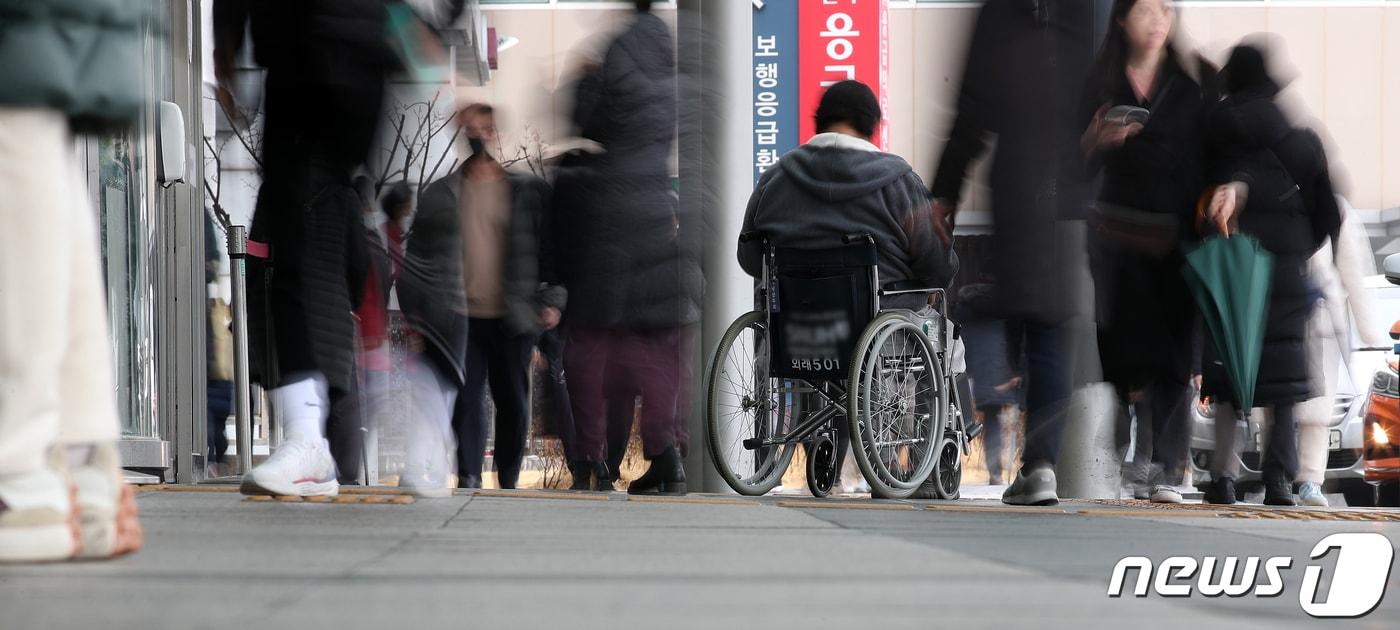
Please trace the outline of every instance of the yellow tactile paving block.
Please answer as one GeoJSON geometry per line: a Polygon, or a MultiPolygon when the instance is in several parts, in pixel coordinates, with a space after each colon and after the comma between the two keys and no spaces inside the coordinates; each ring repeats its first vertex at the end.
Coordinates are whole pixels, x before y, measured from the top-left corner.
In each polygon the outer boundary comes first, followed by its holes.
{"type": "Polygon", "coordinates": [[[758,501],[735,498],[699,496],[662,496],[628,495],[627,500],[635,502],[648,503],[663,503],[709,505],[724,505],[757,506],[762,505],[758,501]]]}
{"type": "Polygon", "coordinates": [[[1073,514],[1074,512],[1062,506],[1003,506],[990,505],[986,506],[962,505],[955,502],[931,504],[924,506],[925,511],[944,512],[979,513],[1040,514],[1063,515],[1073,514]]]}
{"type": "Polygon", "coordinates": [[[492,498],[555,499],[560,500],[605,501],[609,500],[613,493],[606,493],[528,490],[513,490],[481,489],[469,493],[475,497],[492,498]]]}
{"type": "Polygon", "coordinates": [[[904,511],[912,511],[918,509],[914,505],[906,503],[893,503],[855,500],[780,500],[775,503],[779,507],[803,509],[845,509],[868,510],[904,511]]]}
{"type": "Polygon", "coordinates": [[[136,486],[138,492],[182,492],[205,493],[237,493],[240,486],[219,484],[199,485],[157,484],[147,485],[136,486]]]}
{"type": "Polygon", "coordinates": [[[1281,520],[1359,522],[1400,522],[1400,511],[1294,507],[1276,507],[1247,504],[1222,505],[1210,504],[1161,504],[1138,500],[1091,500],[1079,502],[1121,509],[1104,509],[1080,510],[1081,514],[1116,516],[1137,516],[1152,517],[1171,516],[1281,520]]]}
{"type": "Polygon", "coordinates": [[[246,497],[245,501],[254,502],[310,503],[357,504],[388,505],[406,505],[414,503],[414,497],[402,494],[357,494],[343,495],[332,497],[323,496],[309,497],[287,496],[268,496],[258,495],[246,497]]]}

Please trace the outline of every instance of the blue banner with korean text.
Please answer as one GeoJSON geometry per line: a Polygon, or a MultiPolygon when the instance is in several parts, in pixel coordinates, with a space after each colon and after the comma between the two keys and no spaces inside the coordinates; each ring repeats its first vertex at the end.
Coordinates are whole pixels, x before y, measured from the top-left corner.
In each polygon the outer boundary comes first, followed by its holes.
{"type": "Polygon", "coordinates": [[[767,168],[773,167],[781,156],[799,145],[798,53],[799,49],[798,22],[798,0],[760,0],[753,3],[752,23],[753,117],[753,160],[755,184],[767,168]]]}

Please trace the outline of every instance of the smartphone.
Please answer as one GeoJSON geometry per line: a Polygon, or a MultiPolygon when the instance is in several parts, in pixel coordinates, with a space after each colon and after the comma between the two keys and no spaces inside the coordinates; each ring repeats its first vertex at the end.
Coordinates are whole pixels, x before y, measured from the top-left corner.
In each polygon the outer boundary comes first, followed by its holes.
{"type": "Polygon", "coordinates": [[[1140,107],[1124,105],[1120,105],[1112,108],[1105,113],[1103,120],[1107,122],[1124,125],[1135,124],[1146,125],[1151,115],[1149,110],[1140,107]]]}

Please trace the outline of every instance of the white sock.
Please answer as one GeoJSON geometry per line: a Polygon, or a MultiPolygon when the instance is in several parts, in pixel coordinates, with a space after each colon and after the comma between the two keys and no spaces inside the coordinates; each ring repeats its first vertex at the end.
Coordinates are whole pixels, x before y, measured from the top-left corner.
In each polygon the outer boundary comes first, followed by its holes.
{"type": "Polygon", "coordinates": [[[288,441],[299,440],[310,440],[319,441],[324,439],[324,426],[329,410],[329,401],[328,384],[326,378],[318,372],[298,372],[288,376],[287,384],[269,391],[269,396],[278,420],[283,423],[284,439],[288,441]]]}

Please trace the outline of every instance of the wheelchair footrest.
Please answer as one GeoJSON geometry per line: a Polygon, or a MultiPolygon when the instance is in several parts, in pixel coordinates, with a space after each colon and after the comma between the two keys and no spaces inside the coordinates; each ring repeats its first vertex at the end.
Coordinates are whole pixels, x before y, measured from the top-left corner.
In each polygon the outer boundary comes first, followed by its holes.
{"type": "Polygon", "coordinates": [[[971,425],[967,427],[967,439],[970,441],[976,438],[986,429],[986,422],[973,422],[971,425]]]}
{"type": "Polygon", "coordinates": [[[743,447],[748,450],[756,450],[764,446],[764,440],[761,438],[751,438],[743,440],[743,447]]]}

